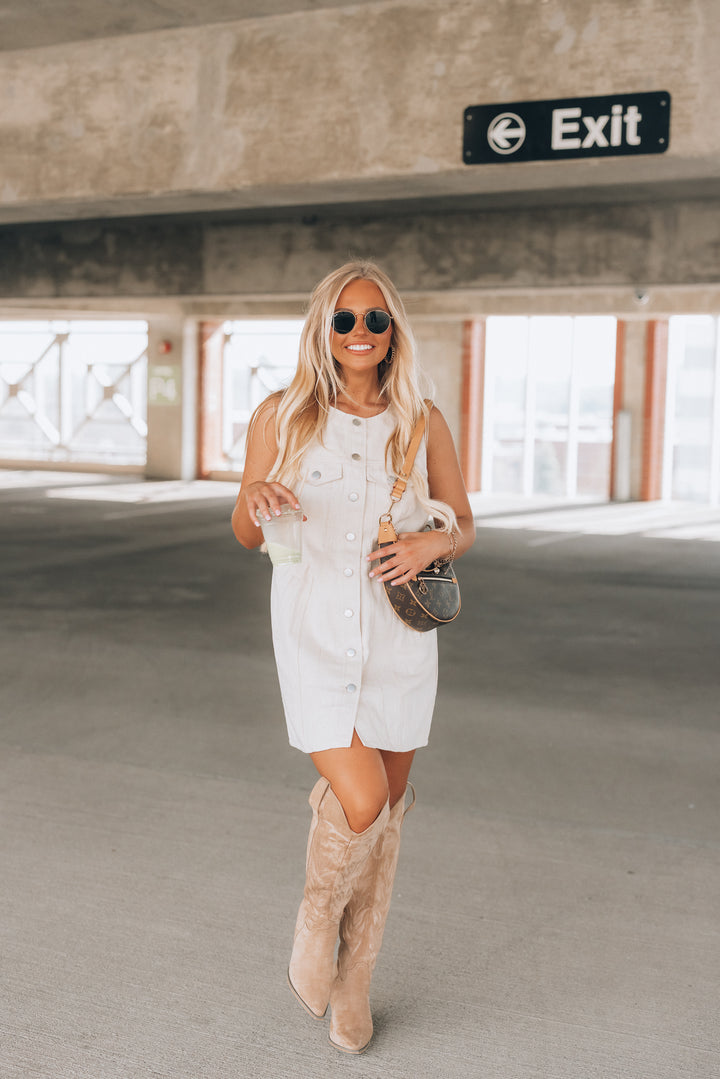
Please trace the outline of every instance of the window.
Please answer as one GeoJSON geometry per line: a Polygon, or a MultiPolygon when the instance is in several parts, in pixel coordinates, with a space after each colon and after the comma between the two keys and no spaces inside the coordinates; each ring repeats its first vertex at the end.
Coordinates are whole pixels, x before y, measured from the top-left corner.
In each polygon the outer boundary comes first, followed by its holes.
{"type": "Polygon", "coordinates": [[[5,459],[143,465],[146,459],[147,413],[146,391],[147,369],[147,324],[143,322],[105,321],[0,322],[0,456],[5,459]]]}
{"type": "Polygon", "coordinates": [[[300,334],[304,323],[298,320],[272,321],[234,321],[225,325],[222,381],[223,416],[222,423],[222,462],[218,466],[231,470],[242,470],[244,463],[246,434],[252,412],[269,394],[288,385],[297,367],[300,334]]]}
{"type": "Polygon", "coordinates": [[[719,319],[709,316],[674,316],[669,319],[668,370],[666,405],[666,428],[663,479],[663,498],[708,502],[714,504],[720,503],[720,336],[718,330],[719,319]]]}
{"type": "Polygon", "coordinates": [[[563,497],[607,497],[609,493],[616,341],[616,320],[610,317],[488,317],[486,339],[482,490],[487,493],[536,494],[563,497]]]}

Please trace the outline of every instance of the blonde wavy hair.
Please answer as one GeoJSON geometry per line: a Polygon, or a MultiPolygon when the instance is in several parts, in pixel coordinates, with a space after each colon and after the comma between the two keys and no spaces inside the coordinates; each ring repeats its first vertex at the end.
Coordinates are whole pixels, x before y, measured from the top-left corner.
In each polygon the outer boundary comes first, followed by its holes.
{"type": "MultiPolygon", "coordinates": [[[[345,387],[341,368],[331,353],[332,317],[342,290],[354,280],[361,279],[374,283],[382,294],[392,319],[391,362],[382,361],[378,368],[380,395],[390,408],[396,424],[386,446],[386,464],[395,476],[399,472],[415,426],[421,415],[428,419],[432,404],[426,404],[420,384],[428,380],[418,372],[414,339],[402,301],[393,283],[379,267],[370,261],[360,260],[347,263],[326,276],[313,291],[300,341],[298,367],[288,388],[272,395],[258,407],[251,421],[251,427],[271,409],[275,409],[275,429],[278,451],[269,479],[291,487],[301,479],[302,458],[307,446],[316,438],[321,441],[330,410],[345,387]]],[[[443,531],[450,532],[456,525],[455,513],[447,504],[430,498],[426,477],[414,466],[410,480],[420,503],[443,531]]]]}

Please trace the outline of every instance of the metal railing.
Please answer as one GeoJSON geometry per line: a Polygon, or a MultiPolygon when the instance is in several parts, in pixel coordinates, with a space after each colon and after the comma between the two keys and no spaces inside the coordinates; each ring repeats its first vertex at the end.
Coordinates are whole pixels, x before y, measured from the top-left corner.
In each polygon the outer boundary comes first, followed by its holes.
{"type": "Polygon", "coordinates": [[[0,459],[144,465],[146,457],[147,421],[147,329],[145,323],[5,323],[0,326],[0,459]]]}

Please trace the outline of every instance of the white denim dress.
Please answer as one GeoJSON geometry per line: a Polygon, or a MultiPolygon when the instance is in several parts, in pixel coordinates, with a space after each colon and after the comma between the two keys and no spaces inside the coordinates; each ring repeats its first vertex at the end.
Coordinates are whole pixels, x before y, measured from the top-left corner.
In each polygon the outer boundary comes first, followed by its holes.
{"type": "MultiPolygon", "coordinates": [[[[393,479],[385,465],[385,447],[395,425],[390,410],[370,418],[358,418],[332,408],[322,440],[313,442],[304,454],[302,483],[296,491],[307,519],[303,526],[303,560],[300,564],[274,567],[271,600],[273,642],[290,744],[305,753],[350,746],[354,728],[365,746],[394,751],[407,751],[427,745],[437,685],[437,631],[420,633],[406,627],[392,610],[381,582],[368,577],[372,565],[365,560],[377,540],[378,517],[387,511],[393,479]]],[[[428,519],[410,484],[392,514],[396,531],[420,531],[428,519]]],[[[426,451],[423,441],[415,465],[426,470],[426,451]]]]}

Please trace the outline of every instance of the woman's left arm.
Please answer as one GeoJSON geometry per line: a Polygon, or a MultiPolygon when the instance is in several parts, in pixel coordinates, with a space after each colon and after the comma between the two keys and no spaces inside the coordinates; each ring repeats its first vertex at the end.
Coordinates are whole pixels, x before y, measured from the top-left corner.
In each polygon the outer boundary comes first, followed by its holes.
{"type": "MultiPolygon", "coordinates": [[[[427,443],[427,467],[430,498],[447,503],[454,510],[457,520],[455,557],[459,557],[472,546],[475,538],[475,525],[452,437],[447,423],[439,410],[433,406],[429,417],[427,443]]],[[[446,532],[436,531],[401,533],[397,542],[367,556],[370,561],[389,556],[389,561],[375,566],[369,575],[379,580],[401,584],[406,583],[437,558],[450,557],[454,545],[446,532]]]]}

